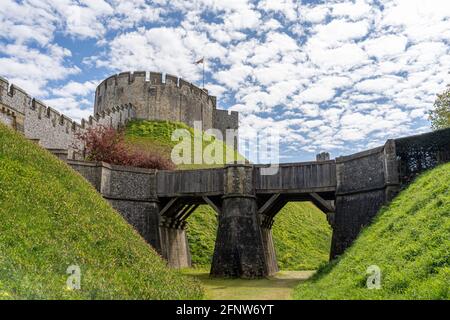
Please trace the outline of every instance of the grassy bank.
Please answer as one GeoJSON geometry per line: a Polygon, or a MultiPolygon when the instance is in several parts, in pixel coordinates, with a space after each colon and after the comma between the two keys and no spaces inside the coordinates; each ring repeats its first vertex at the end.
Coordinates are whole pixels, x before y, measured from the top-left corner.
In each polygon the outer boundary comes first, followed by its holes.
{"type": "Polygon", "coordinates": [[[338,261],[322,269],[309,281],[296,289],[295,298],[300,299],[450,299],[450,162],[423,174],[405,190],[387,207],[382,209],[372,224],[363,231],[355,242],[338,261]],[[381,288],[368,290],[366,284],[368,276],[367,270],[370,265],[378,266],[381,272],[381,288]]]}
{"type": "Polygon", "coordinates": [[[7,299],[195,299],[202,298],[202,290],[198,282],[190,279],[178,272],[168,269],[163,261],[156,253],[137,233],[95,190],[87,181],[51,154],[0,124],[0,298],[7,299]],[[66,281],[68,277],[67,268],[72,265],[80,266],[81,273],[81,290],[71,290],[67,288],[66,281]]]}

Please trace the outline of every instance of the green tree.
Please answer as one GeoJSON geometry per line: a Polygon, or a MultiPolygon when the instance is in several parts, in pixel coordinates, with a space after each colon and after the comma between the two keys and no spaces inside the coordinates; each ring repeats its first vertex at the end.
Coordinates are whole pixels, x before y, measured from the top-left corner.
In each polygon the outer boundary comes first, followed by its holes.
{"type": "Polygon", "coordinates": [[[438,94],[433,106],[434,108],[429,113],[429,119],[431,122],[431,126],[433,130],[436,130],[450,127],[450,85],[448,85],[446,90],[442,94],[438,94]]]}

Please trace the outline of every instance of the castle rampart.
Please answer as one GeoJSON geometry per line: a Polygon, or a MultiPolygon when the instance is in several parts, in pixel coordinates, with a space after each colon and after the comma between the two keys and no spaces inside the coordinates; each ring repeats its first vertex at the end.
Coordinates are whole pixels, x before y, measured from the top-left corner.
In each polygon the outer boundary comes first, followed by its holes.
{"type": "Polygon", "coordinates": [[[5,79],[0,77],[0,122],[12,127],[21,132],[28,138],[39,142],[44,148],[51,149],[68,150],[68,158],[74,158],[75,145],[79,143],[76,137],[77,133],[81,132],[87,128],[100,125],[117,127],[124,125],[128,120],[136,118],[141,119],[179,121],[194,127],[194,121],[202,121],[204,131],[211,128],[219,129],[225,137],[226,129],[238,129],[238,113],[216,109],[216,97],[208,95],[207,91],[175,76],[152,72],[148,73],[140,71],[132,73],[126,72],[111,76],[100,83],[96,90],[94,110],[94,115],[78,123],[38,100],[33,98],[20,88],[10,83],[5,79]]]}
{"type": "Polygon", "coordinates": [[[90,117],[87,121],[82,119],[80,124],[76,122],[40,101],[31,97],[23,90],[9,83],[7,80],[0,77],[0,122],[1,122],[21,132],[28,138],[35,141],[38,141],[41,146],[47,149],[59,149],[68,150],[68,154],[69,158],[74,158],[75,146],[79,144],[76,134],[81,132],[90,127],[94,127],[100,125],[116,127],[122,126],[129,120],[134,118],[134,112],[132,106],[128,104],[123,106],[115,107],[90,117]]]}

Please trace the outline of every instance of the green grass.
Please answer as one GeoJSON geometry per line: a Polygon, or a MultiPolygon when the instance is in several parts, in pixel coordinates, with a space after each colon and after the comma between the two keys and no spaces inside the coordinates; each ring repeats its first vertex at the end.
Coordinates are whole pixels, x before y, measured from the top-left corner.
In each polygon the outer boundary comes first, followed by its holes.
{"type": "MultiPolygon", "coordinates": [[[[192,128],[181,122],[139,120],[135,120],[128,123],[126,130],[126,140],[129,144],[152,150],[168,158],[171,158],[172,149],[182,141],[172,141],[172,134],[174,130],[186,130],[189,134],[191,138],[191,143],[192,151],[195,141],[195,137],[199,138],[199,145],[201,144],[204,154],[210,154],[204,149],[209,145],[215,145],[222,153],[221,162],[211,164],[203,163],[194,163],[194,152],[191,153],[189,163],[178,165],[177,169],[189,169],[208,168],[221,167],[225,163],[231,163],[235,161],[245,161],[245,158],[237,152],[215,137],[202,132],[197,132],[192,128]]],[[[216,154],[212,152],[212,157],[216,154]]]]}
{"type": "MultiPolygon", "coordinates": [[[[311,270],[328,261],[331,238],[331,229],[324,214],[311,203],[288,203],[275,218],[273,229],[274,241],[280,268],[286,270],[311,270]]],[[[208,206],[200,206],[188,220],[187,233],[194,266],[200,268],[206,268],[210,265],[212,258],[217,229],[217,219],[214,211],[208,206]]],[[[176,123],[164,121],[140,121],[132,121],[127,127],[126,134],[128,143],[140,145],[144,148],[169,156],[173,146],[178,143],[170,140],[173,130],[181,128],[188,130],[192,135],[194,130],[182,123],[176,123]]],[[[234,150],[227,150],[226,144],[222,144],[225,151],[234,154],[236,158],[245,159],[234,150]]],[[[188,166],[184,165],[178,169],[212,167],[207,165],[188,166]]],[[[211,142],[203,140],[201,145],[206,146],[211,142]]]]}
{"type": "Polygon", "coordinates": [[[278,263],[281,270],[314,270],[328,261],[329,257],[331,242],[331,228],[327,222],[325,214],[318,209],[312,203],[308,202],[297,203],[293,202],[287,204],[278,214],[275,218],[275,222],[273,226],[273,234],[274,242],[278,263]]]}
{"type": "Polygon", "coordinates": [[[24,139],[25,138],[0,124],[0,298],[5,299],[200,299],[204,295],[199,282],[166,267],[165,263],[156,253],[137,233],[95,190],[88,182],[62,162],[40,147],[24,139]],[[71,265],[78,265],[81,269],[81,290],[68,290],[66,283],[67,277],[66,270],[71,265]]]}
{"type": "Polygon", "coordinates": [[[197,268],[207,268],[211,265],[213,255],[217,230],[217,219],[215,211],[207,205],[201,205],[188,219],[187,231],[188,241],[191,253],[192,265],[197,268]]]}
{"type": "Polygon", "coordinates": [[[450,299],[450,162],[423,174],[405,190],[399,194],[389,206],[382,209],[372,224],[363,231],[351,247],[334,263],[323,268],[308,282],[297,287],[295,294],[296,299],[450,299]],[[367,268],[372,265],[378,266],[381,271],[381,289],[366,289],[367,268]]]}
{"type": "Polygon", "coordinates": [[[212,300],[291,300],[293,291],[297,285],[310,277],[315,272],[311,271],[283,271],[279,272],[273,276],[261,279],[230,279],[210,278],[208,270],[194,269],[184,269],[183,273],[190,276],[193,276],[200,280],[205,290],[205,299],[212,300]]]}

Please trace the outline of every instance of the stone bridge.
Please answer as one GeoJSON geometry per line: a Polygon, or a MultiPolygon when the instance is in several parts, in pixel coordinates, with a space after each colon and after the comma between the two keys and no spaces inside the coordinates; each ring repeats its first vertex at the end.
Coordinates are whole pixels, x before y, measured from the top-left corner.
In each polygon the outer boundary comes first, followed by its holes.
{"type": "Polygon", "coordinates": [[[420,136],[387,141],[383,146],[355,154],[330,160],[285,164],[280,164],[276,174],[267,175],[267,166],[261,165],[238,164],[228,165],[222,168],[193,170],[161,171],[109,165],[105,163],[97,163],[68,160],[69,164],[86,178],[167,261],[170,266],[178,268],[191,266],[189,247],[185,230],[187,219],[199,205],[206,204],[214,209],[218,217],[218,229],[211,271],[211,276],[253,278],[273,274],[278,270],[271,229],[275,216],[288,201],[311,201],[326,214],[333,231],[330,257],[334,258],[345,250],[357,236],[361,229],[370,222],[382,205],[390,201],[399,190],[406,175],[410,177],[424,169],[449,160],[450,130],[439,133],[430,133],[424,138],[420,136]],[[436,140],[436,134],[440,134],[441,144],[436,148],[423,152],[423,145],[436,140]],[[410,164],[410,153],[422,150],[414,163],[410,164]],[[420,141],[422,145],[411,149],[411,141],[420,141]]]}

